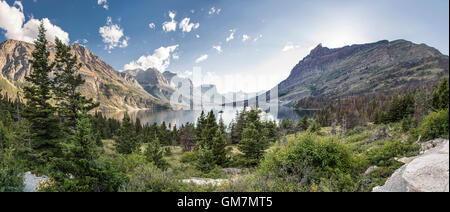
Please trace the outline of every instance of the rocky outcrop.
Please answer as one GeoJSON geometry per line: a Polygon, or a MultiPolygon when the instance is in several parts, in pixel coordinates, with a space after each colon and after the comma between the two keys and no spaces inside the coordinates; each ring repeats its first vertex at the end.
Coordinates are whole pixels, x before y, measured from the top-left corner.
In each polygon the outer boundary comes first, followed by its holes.
{"type": "MultiPolygon", "coordinates": [[[[169,108],[168,102],[157,98],[148,93],[132,78],[118,72],[95,55],[82,45],[76,44],[71,46],[72,51],[77,57],[82,66],[79,72],[87,82],[80,88],[81,93],[85,96],[101,103],[101,109],[113,110],[117,110],[149,108],[169,108]]],[[[11,84],[18,90],[22,88],[25,81],[25,76],[28,76],[32,70],[29,61],[32,58],[31,53],[34,49],[34,45],[30,43],[13,40],[6,40],[0,44],[0,88],[7,83],[1,81],[7,81],[11,84]]],[[[55,46],[49,42],[48,48],[51,53],[50,59],[54,60],[55,50],[55,46]]],[[[16,93],[9,93],[10,96],[16,96],[16,93]]],[[[10,88],[8,90],[15,90],[10,88]]]]}
{"type": "Polygon", "coordinates": [[[39,184],[48,180],[49,178],[46,176],[44,176],[38,177],[30,172],[26,172],[23,177],[24,181],[24,186],[25,184],[23,191],[26,192],[35,192],[38,190],[36,190],[39,184]]]}
{"type": "Polygon", "coordinates": [[[389,41],[385,40],[373,43],[353,45],[340,48],[332,49],[319,45],[314,49],[302,60],[293,68],[288,78],[278,85],[280,100],[283,102],[295,101],[308,96],[328,96],[333,97],[364,94],[368,94],[380,92],[392,92],[412,88],[429,83],[433,84],[439,81],[442,76],[448,75],[449,71],[449,58],[441,53],[437,50],[424,44],[415,44],[411,42],[403,40],[389,41]]]}
{"type": "Polygon", "coordinates": [[[385,185],[376,187],[372,190],[375,192],[449,192],[449,140],[437,139],[423,144],[422,145],[421,155],[411,158],[405,158],[398,160],[406,163],[406,164],[394,172],[394,174],[386,181],[385,185]]]}

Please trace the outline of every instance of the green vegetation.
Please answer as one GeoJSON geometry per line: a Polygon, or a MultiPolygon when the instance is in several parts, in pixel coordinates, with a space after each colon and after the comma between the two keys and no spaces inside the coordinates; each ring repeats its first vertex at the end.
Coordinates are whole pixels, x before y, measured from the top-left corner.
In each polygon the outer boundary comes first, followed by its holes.
{"type": "Polygon", "coordinates": [[[218,121],[214,112],[202,112],[196,124],[188,123],[181,126],[173,126],[164,122],[160,124],[142,124],[139,119],[133,120],[126,114],[121,122],[105,118],[101,113],[89,114],[89,110],[98,106],[78,93],[76,89],[84,83],[77,71],[77,58],[70,54],[70,48],[58,41],[56,61],[50,61],[42,25],[32,61],[34,73],[27,78],[25,90],[25,103],[0,94],[0,191],[23,191],[22,175],[27,170],[35,174],[49,176],[49,180],[38,186],[39,191],[65,192],[69,191],[88,192],[144,191],[148,192],[199,191],[349,191],[370,191],[374,186],[382,185],[391,174],[403,164],[396,159],[417,155],[420,149],[420,141],[449,137],[448,79],[444,79],[437,87],[430,90],[422,89],[397,94],[366,97],[350,97],[337,101],[327,102],[325,98],[312,101],[311,105],[323,105],[314,117],[305,117],[297,122],[291,120],[271,121],[262,120],[258,109],[245,107],[237,113],[234,121],[227,128],[220,117],[218,121]],[[205,183],[201,185],[187,182],[192,178],[205,178],[222,179],[221,183],[205,183]],[[48,74],[56,70],[56,77],[52,79],[48,74]]]}

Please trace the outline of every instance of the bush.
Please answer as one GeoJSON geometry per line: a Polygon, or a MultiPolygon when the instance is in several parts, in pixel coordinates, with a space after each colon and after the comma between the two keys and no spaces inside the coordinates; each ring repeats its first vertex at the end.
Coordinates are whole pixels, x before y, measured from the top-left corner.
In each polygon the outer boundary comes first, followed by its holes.
{"type": "Polygon", "coordinates": [[[429,115],[425,117],[420,128],[420,132],[423,138],[423,139],[428,140],[439,138],[449,138],[449,110],[447,109],[445,110],[441,110],[437,112],[433,112],[429,114],[429,115]]]}
{"type": "Polygon", "coordinates": [[[181,157],[181,162],[184,163],[190,163],[195,161],[196,160],[196,156],[195,152],[185,152],[181,157]]]}
{"type": "Polygon", "coordinates": [[[332,137],[320,137],[315,134],[309,133],[301,135],[295,142],[289,142],[286,147],[279,147],[267,154],[260,166],[259,172],[264,176],[271,178],[277,183],[274,184],[276,191],[303,191],[312,191],[316,190],[327,191],[353,191],[357,190],[357,181],[358,175],[364,167],[359,164],[360,162],[345,145],[341,143],[332,137]]]}
{"type": "Polygon", "coordinates": [[[153,165],[149,165],[147,166],[139,166],[134,170],[130,179],[128,182],[124,183],[120,189],[120,191],[125,192],[173,192],[180,191],[181,187],[183,186],[182,183],[169,172],[162,170],[153,165]]]}
{"type": "Polygon", "coordinates": [[[18,170],[13,168],[5,167],[0,167],[0,192],[22,192],[24,186],[23,184],[22,173],[18,170]]]}

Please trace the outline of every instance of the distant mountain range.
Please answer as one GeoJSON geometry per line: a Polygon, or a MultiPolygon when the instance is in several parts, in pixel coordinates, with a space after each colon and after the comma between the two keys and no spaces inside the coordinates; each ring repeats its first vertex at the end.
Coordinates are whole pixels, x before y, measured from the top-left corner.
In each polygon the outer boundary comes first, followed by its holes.
{"type": "Polygon", "coordinates": [[[421,84],[438,82],[444,76],[448,76],[449,72],[449,57],[442,54],[437,50],[424,44],[417,44],[404,40],[388,41],[384,40],[378,42],[366,44],[348,46],[334,49],[330,49],[319,45],[315,48],[293,68],[288,78],[278,85],[279,96],[282,103],[287,103],[298,100],[304,97],[313,96],[329,96],[336,97],[350,95],[358,95],[382,92],[393,92],[414,87],[421,84]]]}
{"type": "MultiPolygon", "coordinates": [[[[439,81],[441,77],[449,74],[449,58],[435,49],[424,44],[419,45],[405,40],[397,40],[391,42],[387,41],[342,47],[343,48],[330,49],[319,45],[314,49],[294,67],[287,79],[281,82],[278,86],[279,100],[283,105],[310,96],[335,96],[358,95],[382,92],[392,92],[416,86],[425,83],[433,83],[439,81]]],[[[151,108],[164,109],[170,109],[170,100],[178,85],[174,85],[171,80],[178,75],[168,71],[162,73],[156,69],[116,71],[82,45],[76,44],[71,46],[73,53],[78,56],[79,62],[83,64],[80,72],[86,80],[86,84],[81,87],[82,94],[99,102],[104,110],[127,110],[151,108]]],[[[31,73],[31,66],[29,62],[34,45],[29,43],[12,40],[6,40],[0,44],[0,90],[13,97],[20,92],[24,85],[26,76],[31,73]]],[[[195,85],[189,80],[193,88],[191,96],[194,102],[207,101],[200,94],[208,93],[217,99],[221,99],[228,104],[236,99],[239,101],[245,98],[253,98],[258,93],[249,93],[241,92],[220,94],[215,85],[195,85]]],[[[49,44],[48,48],[52,53],[50,57],[54,58],[54,45],[49,44]]],[[[184,102],[189,104],[190,96],[183,95],[184,102]]],[[[257,92],[261,94],[266,92],[257,92]]]]}

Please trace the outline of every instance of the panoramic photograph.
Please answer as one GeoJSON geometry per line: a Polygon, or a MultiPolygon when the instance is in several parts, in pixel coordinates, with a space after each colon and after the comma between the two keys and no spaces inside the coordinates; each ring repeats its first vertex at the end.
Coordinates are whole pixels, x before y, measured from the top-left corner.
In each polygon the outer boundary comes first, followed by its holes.
{"type": "Polygon", "coordinates": [[[130,0],[0,0],[0,192],[161,192],[185,195],[167,196],[175,207],[270,207],[277,204],[276,193],[341,192],[449,192],[449,0],[317,0],[130,0]],[[221,198],[198,198],[202,193],[212,193],[221,198]]]}

